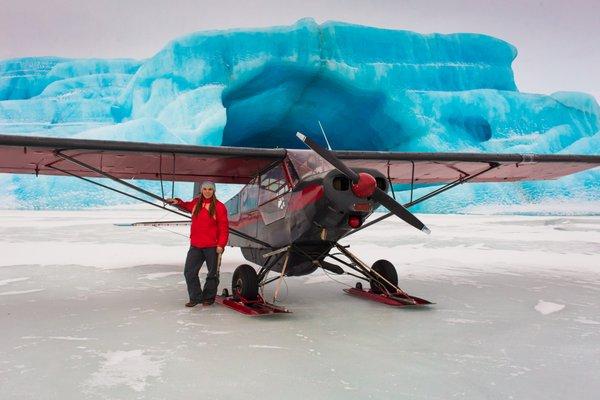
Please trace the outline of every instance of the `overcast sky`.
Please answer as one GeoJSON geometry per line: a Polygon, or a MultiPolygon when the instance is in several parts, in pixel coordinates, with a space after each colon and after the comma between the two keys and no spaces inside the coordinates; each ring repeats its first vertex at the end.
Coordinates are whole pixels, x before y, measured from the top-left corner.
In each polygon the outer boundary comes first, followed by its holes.
{"type": "Polygon", "coordinates": [[[518,48],[519,54],[513,66],[518,87],[522,92],[547,93],[563,90],[584,91],[600,99],[600,1],[596,0],[522,0],[438,0],[372,0],[368,1],[348,0],[284,0],[240,1],[227,0],[209,1],[191,0],[0,0],[0,59],[47,55],[74,57],[116,57],[145,58],[153,55],[172,39],[196,31],[242,27],[262,27],[291,24],[302,17],[313,17],[318,22],[336,20],[394,29],[404,29],[424,33],[438,32],[443,33],[466,32],[484,33],[506,40],[518,48]]]}

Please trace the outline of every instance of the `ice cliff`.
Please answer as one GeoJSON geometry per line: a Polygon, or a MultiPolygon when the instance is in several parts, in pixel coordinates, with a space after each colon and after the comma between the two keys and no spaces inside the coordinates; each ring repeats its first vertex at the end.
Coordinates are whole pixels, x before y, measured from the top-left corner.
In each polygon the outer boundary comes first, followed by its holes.
{"type": "MultiPolygon", "coordinates": [[[[292,25],[265,29],[200,32],[173,40],[154,56],[145,60],[70,59],[51,57],[14,59],[0,62],[0,133],[177,143],[266,147],[302,147],[293,134],[301,130],[322,141],[318,121],[322,122],[333,148],[406,151],[442,151],[597,154],[600,147],[600,108],[594,97],[581,93],[527,94],[518,92],[511,67],[518,50],[502,40],[480,34],[424,34],[331,22],[320,24],[309,18],[292,25]]],[[[454,212],[485,203],[535,202],[552,199],[600,200],[600,171],[590,171],[556,181],[503,185],[481,184],[466,186],[422,206],[419,211],[454,212]]],[[[40,178],[0,175],[0,198],[5,207],[82,207],[124,201],[67,178],[40,178]]]]}

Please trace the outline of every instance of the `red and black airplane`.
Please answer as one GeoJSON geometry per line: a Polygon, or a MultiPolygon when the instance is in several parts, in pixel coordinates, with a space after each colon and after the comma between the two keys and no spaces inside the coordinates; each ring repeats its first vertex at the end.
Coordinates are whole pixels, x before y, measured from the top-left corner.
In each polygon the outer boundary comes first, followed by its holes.
{"type": "Polygon", "coordinates": [[[211,180],[218,183],[245,184],[241,191],[227,202],[230,224],[229,246],[239,247],[247,260],[259,266],[259,271],[247,264],[237,267],[233,274],[231,295],[226,288],[218,301],[245,314],[256,315],[289,312],[284,308],[267,303],[260,294],[262,287],[286,276],[308,275],[320,268],[336,274],[348,274],[370,284],[366,291],[360,282],[345,292],[394,306],[432,304],[426,300],[410,295],[399,288],[396,269],[390,261],[378,260],[370,267],[338,242],[342,239],[393,214],[426,234],[430,230],[406,209],[466,182],[505,182],[552,179],[600,166],[600,156],[457,153],[415,153],[360,151],[333,151],[323,148],[305,135],[297,133],[310,150],[221,147],[0,135],[0,173],[72,176],[189,218],[188,214],[167,207],[165,199],[134,184],[132,180],[148,180],[196,182],[211,180]],[[389,193],[395,184],[410,185],[411,201],[401,206],[389,193]],[[107,178],[156,201],[128,193],[91,178],[107,178]],[[390,212],[366,224],[366,220],[379,205],[390,212]],[[429,193],[413,199],[414,188],[434,186],[429,193]],[[270,271],[278,275],[269,277],[270,271]]]}

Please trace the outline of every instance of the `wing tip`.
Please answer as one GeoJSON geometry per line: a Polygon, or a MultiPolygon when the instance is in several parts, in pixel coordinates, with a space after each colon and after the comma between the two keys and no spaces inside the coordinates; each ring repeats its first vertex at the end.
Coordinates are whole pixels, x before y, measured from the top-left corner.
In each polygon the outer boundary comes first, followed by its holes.
{"type": "Polygon", "coordinates": [[[304,142],[306,138],[306,136],[300,132],[297,132],[296,135],[300,140],[304,142]]]}
{"type": "Polygon", "coordinates": [[[427,227],[425,226],[424,225],[422,229],[421,227],[421,231],[427,234],[427,235],[431,234],[431,230],[427,227]]]}

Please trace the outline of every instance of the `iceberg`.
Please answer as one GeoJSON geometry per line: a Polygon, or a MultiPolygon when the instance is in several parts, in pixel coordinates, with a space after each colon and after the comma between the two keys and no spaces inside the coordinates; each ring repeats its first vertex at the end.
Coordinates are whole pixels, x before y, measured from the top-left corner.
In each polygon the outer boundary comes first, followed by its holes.
{"type": "MultiPolygon", "coordinates": [[[[600,107],[593,97],[584,93],[562,92],[547,95],[518,92],[511,65],[517,54],[516,48],[503,40],[480,34],[426,34],[333,22],[319,23],[306,18],[293,25],[262,29],[197,32],[174,40],[153,56],[144,60],[118,59],[70,59],[55,57],[24,58],[0,61],[0,133],[208,145],[303,148],[294,134],[299,130],[325,144],[318,123],[322,124],[334,150],[382,150],[412,152],[471,152],[597,154],[600,142],[600,107]]],[[[600,172],[596,169],[555,181],[512,184],[468,184],[418,206],[417,212],[462,212],[486,203],[505,204],[574,198],[583,201],[600,201],[600,172]]],[[[98,192],[69,178],[17,176],[0,176],[0,197],[8,207],[72,208],[121,203],[127,200],[98,192]]],[[[176,185],[182,196],[190,196],[191,185],[176,185]]],[[[156,183],[145,183],[146,187],[157,189],[156,183]]]]}

